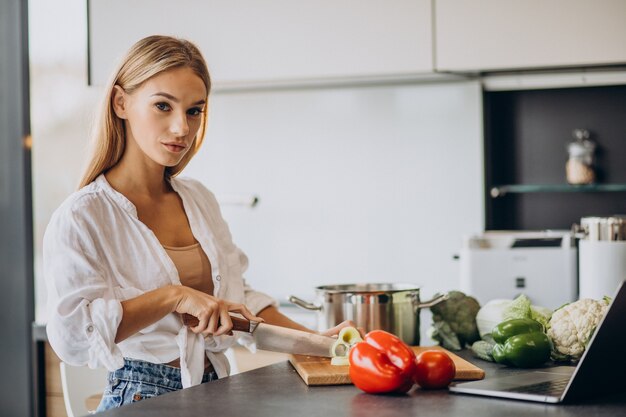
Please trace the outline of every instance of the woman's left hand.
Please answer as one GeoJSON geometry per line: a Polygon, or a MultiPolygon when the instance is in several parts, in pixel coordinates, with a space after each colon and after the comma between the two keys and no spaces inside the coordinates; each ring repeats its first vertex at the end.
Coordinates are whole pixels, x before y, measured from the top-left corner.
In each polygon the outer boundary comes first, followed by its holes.
{"type": "Polygon", "coordinates": [[[362,327],[357,327],[355,323],[354,322],[350,320],[346,320],[336,326],[333,327],[323,332],[320,332],[320,334],[325,336],[336,337],[341,330],[342,329],[346,327],[356,327],[359,332],[362,338],[365,336],[365,331],[362,327]]]}

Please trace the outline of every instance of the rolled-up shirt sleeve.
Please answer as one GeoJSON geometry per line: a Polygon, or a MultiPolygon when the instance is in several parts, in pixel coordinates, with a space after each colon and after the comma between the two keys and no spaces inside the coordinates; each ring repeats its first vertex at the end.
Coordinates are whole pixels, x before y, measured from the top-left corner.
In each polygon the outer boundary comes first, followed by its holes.
{"type": "Polygon", "coordinates": [[[92,237],[93,233],[104,232],[95,230],[81,218],[78,209],[65,207],[58,210],[52,218],[44,236],[43,253],[44,277],[46,282],[48,301],[48,310],[47,335],[52,348],[62,361],[75,366],[103,367],[111,371],[123,367],[123,356],[115,341],[118,326],[122,318],[122,307],[120,301],[116,299],[110,284],[106,282],[99,267],[98,252],[92,237]]]}

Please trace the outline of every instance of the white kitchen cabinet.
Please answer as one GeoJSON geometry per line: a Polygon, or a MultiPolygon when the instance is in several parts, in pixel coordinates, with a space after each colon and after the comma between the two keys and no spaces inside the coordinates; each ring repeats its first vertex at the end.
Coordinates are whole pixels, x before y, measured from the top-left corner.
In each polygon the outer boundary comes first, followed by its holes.
{"type": "Polygon", "coordinates": [[[398,0],[391,3],[374,0],[320,0],[307,2],[284,0],[241,0],[236,2],[224,0],[183,0],[174,2],[162,0],[89,0],[89,45],[90,83],[98,85],[105,81],[120,56],[137,40],[150,34],[168,34],[187,38],[198,44],[208,62],[216,87],[319,81],[333,79],[359,79],[408,77],[433,72],[432,51],[431,0],[398,0]]]}
{"type": "Polygon", "coordinates": [[[622,64],[626,63],[626,0],[476,0],[464,2],[456,0],[435,0],[435,68],[442,71],[478,71],[622,64]]]}

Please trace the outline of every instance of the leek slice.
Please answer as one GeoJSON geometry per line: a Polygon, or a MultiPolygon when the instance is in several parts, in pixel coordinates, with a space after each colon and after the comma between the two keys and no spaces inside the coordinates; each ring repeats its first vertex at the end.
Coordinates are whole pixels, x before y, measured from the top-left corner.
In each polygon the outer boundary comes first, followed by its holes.
{"type": "Polygon", "coordinates": [[[357,343],[362,341],[359,331],[353,327],[344,327],[339,333],[337,339],[331,348],[331,353],[332,357],[331,361],[331,365],[335,365],[342,366],[349,365],[349,360],[348,355],[351,347],[357,343]]]}
{"type": "Polygon", "coordinates": [[[357,343],[362,341],[361,335],[357,329],[353,327],[345,327],[339,332],[338,339],[343,341],[351,346],[357,343]]]}
{"type": "Polygon", "coordinates": [[[344,356],[340,357],[333,357],[331,360],[331,365],[338,366],[349,366],[349,360],[348,356],[344,356]]]}
{"type": "Polygon", "coordinates": [[[334,343],[331,348],[331,354],[333,358],[338,357],[347,357],[349,352],[350,346],[350,345],[343,341],[339,339],[334,342],[334,343]]]}

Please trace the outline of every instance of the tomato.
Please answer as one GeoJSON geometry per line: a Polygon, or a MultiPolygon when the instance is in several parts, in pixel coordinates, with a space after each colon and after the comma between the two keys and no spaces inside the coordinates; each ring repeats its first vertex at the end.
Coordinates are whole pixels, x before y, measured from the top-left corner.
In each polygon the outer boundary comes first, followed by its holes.
{"type": "Polygon", "coordinates": [[[445,352],[438,350],[428,350],[419,354],[416,359],[416,369],[414,375],[414,381],[421,387],[425,389],[438,389],[447,387],[454,378],[456,369],[453,361],[445,352]]]}

